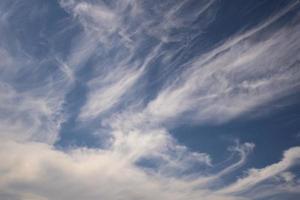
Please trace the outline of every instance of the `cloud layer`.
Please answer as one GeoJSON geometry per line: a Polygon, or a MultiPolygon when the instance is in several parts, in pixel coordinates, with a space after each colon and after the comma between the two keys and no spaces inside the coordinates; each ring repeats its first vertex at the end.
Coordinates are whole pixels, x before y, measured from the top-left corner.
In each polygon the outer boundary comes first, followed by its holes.
{"type": "Polygon", "coordinates": [[[226,163],[215,163],[213,158],[205,152],[195,152],[175,140],[169,129],[185,124],[219,124],[250,115],[254,109],[259,116],[259,108],[283,97],[299,92],[300,29],[299,16],[299,2],[292,1],[257,24],[249,27],[245,24],[240,30],[206,48],[203,41],[203,51],[193,44],[199,39],[205,41],[205,33],[215,22],[222,6],[220,1],[166,1],[149,3],[149,1],[84,1],[62,0],[54,4],[31,0],[27,2],[3,1],[0,5],[0,132],[0,198],[21,200],[68,199],[114,199],[131,200],[135,199],[214,200],[242,200],[272,197],[280,199],[279,195],[299,195],[299,177],[293,170],[300,165],[300,147],[291,147],[284,152],[281,160],[259,169],[254,168],[248,169],[241,175],[235,175],[244,165],[255,147],[254,143],[237,143],[229,149],[230,157],[226,163]],[[57,143],[64,139],[62,128],[65,123],[74,124],[73,128],[104,142],[103,146],[96,148],[73,146],[57,148],[57,143]],[[60,19],[38,20],[52,16],[51,9],[55,9],[60,19]],[[48,31],[49,26],[58,31],[48,31]],[[233,178],[226,182],[228,176],[233,178]]]}

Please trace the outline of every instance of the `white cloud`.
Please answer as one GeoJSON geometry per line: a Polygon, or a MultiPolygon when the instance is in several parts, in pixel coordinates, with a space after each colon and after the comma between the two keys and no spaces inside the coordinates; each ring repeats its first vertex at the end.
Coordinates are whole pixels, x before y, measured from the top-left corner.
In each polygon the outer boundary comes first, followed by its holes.
{"type": "Polygon", "coordinates": [[[247,33],[238,36],[241,40],[237,43],[232,43],[237,39],[234,38],[223,45],[208,53],[194,60],[186,71],[176,80],[171,84],[168,81],[165,87],[154,100],[149,103],[146,109],[150,116],[166,121],[178,118],[182,121],[182,114],[188,112],[193,114],[192,120],[216,123],[226,121],[236,117],[246,112],[271,100],[275,100],[294,91],[299,91],[299,70],[297,70],[299,57],[299,30],[299,25],[287,26],[268,34],[269,38],[263,40],[259,38],[259,32],[252,35],[247,33]]]}
{"type": "MultiPolygon", "coordinates": [[[[206,188],[205,185],[199,186],[200,177],[196,180],[190,180],[190,178],[179,178],[161,176],[160,174],[146,173],[133,164],[130,160],[124,158],[124,153],[119,151],[88,149],[77,149],[67,152],[63,152],[53,149],[50,145],[32,142],[21,143],[10,140],[2,140],[0,147],[0,157],[1,161],[0,170],[1,177],[0,182],[0,195],[5,194],[10,196],[15,199],[24,199],[32,196],[38,199],[97,199],[101,198],[106,199],[170,199],[176,199],[181,200],[202,198],[207,200],[218,199],[225,200],[252,199],[240,196],[236,196],[234,193],[241,190],[251,189],[254,184],[258,184],[262,180],[270,177],[295,165],[299,159],[299,148],[294,148],[287,151],[282,161],[279,162],[260,170],[252,170],[248,176],[219,191],[215,189],[206,188]],[[272,168],[276,168],[274,172],[272,168]]],[[[272,187],[268,191],[272,193],[272,187]]]]}
{"type": "MultiPolygon", "coordinates": [[[[300,150],[300,147],[295,147],[286,151],[283,158],[280,162],[273,164],[261,169],[250,169],[246,177],[241,178],[237,180],[237,182],[227,187],[220,191],[222,193],[236,193],[251,189],[254,186],[270,178],[274,177],[279,174],[279,173],[284,172],[293,166],[298,165],[300,162],[300,158],[299,154],[300,150]]],[[[287,174],[286,173],[281,175],[284,175],[282,176],[287,178],[287,174]]]]}
{"type": "MultiPolygon", "coordinates": [[[[201,26],[205,27],[215,19],[217,1],[202,1],[200,10],[194,10],[182,17],[178,14],[190,5],[187,1],[182,1],[178,6],[161,2],[155,12],[164,20],[157,22],[148,14],[142,1],[123,1],[118,4],[109,5],[96,1],[85,1],[62,0],[59,4],[73,16],[84,29],[73,38],[68,55],[63,59],[55,55],[39,59],[18,49],[7,49],[0,46],[1,69],[0,94],[0,198],[11,199],[62,199],[106,199],[132,200],[136,199],[191,200],[200,198],[204,200],[242,200],[253,199],[244,192],[253,192],[265,189],[263,194],[256,194],[255,199],[279,193],[273,190],[272,186],[281,191],[296,193],[299,186],[295,177],[288,169],[299,165],[299,147],[290,148],[285,152],[282,160],[278,162],[261,169],[251,169],[247,175],[225,185],[221,184],[224,176],[232,175],[246,163],[248,154],[252,152],[255,145],[251,143],[238,144],[230,150],[239,156],[238,160],[217,170],[216,165],[210,155],[202,152],[193,152],[187,147],[177,142],[168,131],[169,127],[184,123],[220,123],[237,117],[267,102],[299,90],[299,39],[300,31],[299,23],[274,28],[270,33],[265,29],[293,8],[292,4],[264,23],[244,33],[240,33],[207,53],[199,56],[181,66],[182,70],[175,71],[177,76],[173,81],[161,74],[158,78],[165,84],[157,90],[157,95],[148,101],[146,92],[137,89],[143,88],[144,79],[159,57],[164,57],[164,64],[169,64],[179,50],[164,50],[164,43],[180,41],[182,36],[171,36],[170,32],[174,28],[192,26],[194,20],[200,16],[206,19],[201,26]],[[67,118],[69,113],[64,113],[64,104],[78,74],[87,63],[94,73],[89,77],[80,81],[87,86],[88,92],[85,103],[80,109],[78,124],[94,121],[106,129],[111,139],[105,149],[74,148],[64,152],[54,148],[53,143],[57,141],[61,123],[67,118]],[[59,65],[50,73],[37,70],[47,66],[49,59],[59,65]],[[148,168],[140,162],[147,160],[154,163],[156,167],[148,168]],[[276,177],[284,181],[286,185],[266,181],[276,177]],[[145,45],[143,41],[145,37],[152,37],[154,44],[145,45]],[[209,169],[215,173],[204,172],[196,169],[203,167],[209,169]],[[124,102],[129,104],[118,110],[113,110],[124,102]],[[132,24],[121,21],[128,17],[133,20],[132,24]],[[260,33],[267,34],[267,39],[261,38],[260,33]],[[15,81],[23,78],[21,84],[15,81]],[[127,99],[129,92],[133,97],[127,99]]],[[[1,14],[0,26],[9,19],[1,14]]],[[[0,40],[5,33],[0,31],[0,40]]]]}
{"type": "MultiPolygon", "coordinates": [[[[65,116],[62,110],[64,100],[64,96],[68,91],[71,84],[68,77],[71,75],[71,71],[63,75],[56,65],[50,62],[56,59],[47,55],[43,56],[38,59],[35,55],[26,51],[25,45],[24,41],[12,33],[15,31],[12,25],[15,19],[22,9],[27,9],[26,5],[19,2],[14,2],[11,4],[4,2],[0,8],[1,12],[1,16],[0,25],[1,29],[0,34],[0,56],[1,60],[0,69],[0,134],[1,138],[13,138],[19,141],[26,141],[30,140],[39,141],[52,144],[56,141],[61,124],[64,120],[65,116]]],[[[33,10],[28,15],[30,19],[37,17],[35,11],[39,14],[45,13],[45,6],[41,11],[38,6],[33,6],[33,10]]]]}
{"type": "Polygon", "coordinates": [[[116,105],[122,96],[135,84],[142,73],[142,70],[126,71],[124,70],[122,73],[122,69],[118,69],[111,72],[109,72],[106,76],[102,77],[100,76],[92,80],[88,84],[90,91],[88,97],[87,103],[82,109],[80,116],[83,119],[89,118],[93,118],[106,111],[116,105]]]}

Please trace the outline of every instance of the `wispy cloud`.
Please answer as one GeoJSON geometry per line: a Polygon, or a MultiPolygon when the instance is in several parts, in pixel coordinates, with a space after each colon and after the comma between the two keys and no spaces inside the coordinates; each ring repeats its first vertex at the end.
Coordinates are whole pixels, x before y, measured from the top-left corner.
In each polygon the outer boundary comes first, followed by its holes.
{"type": "MultiPolygon", "coordinates": [[[[31,52],[27,51],[27,46],[26,42],[15,36],[16,31],[13,25],[18,21],[19,17],[18,12],[23,9],[28,9],[26,4],[15,2],[10,4],[7,3],[7,9],[4,5],[1,9],[2,15],[0,25],[2,27],[1,36],[0,55],[2,61],[0,65],[0,105],[1,137],[7,137],[14,138],[18,140],[29,140],[42,141],[48,143],[53,143],[57,140],[57,136],[59,131],[60,125],[64,120],[64,114],[62,111],[62,105],[64,101],[64,96],[71,84],[69,80],[71,72],[66,70],[64,75],[59,69],[63,69],[67,70],[66,66],[63,68],[59,68],[59,64],[55,62],[53,57],[46,55],[39,58],[31,52]]],[[[33,9],[37,12],[45,13],[45,9],[39,10],[39,4],[33,9]]],[[[35,15],[28,19],[29,22],[36,20],[35,15]]],[[[38,45],[33,41],[31,45],[38,45]]],[[[21,11],[19,14],[22,15],[21,11]]]]}
{"type": "Polygon", "coordinates": [[[297,68],[299,57],[297,53],[299,44],[297,38],[299,36],[298,25],[281,28],[277,32],[267,33],[263,30],[257,33],[250,35],[246,33],[238,36],[240,41],[232,44],[232,41],[236,41],[236,37],[222,45],[211,52],[197,58],[190,64],[190,68],[185,72],[172,84],[166,86],[153,101],[149,102],[147,109],[148,112],[156,117],[165,120],[179,116],[186,112],[194,111],[193,115],[196,120],[212,122],[223,122],[238,116],[258,106],[287,94],[291,91],[299,90],[299,76],[297,68]],[[260,38],[259,34],[267,34],[268,39],[260,38]]]}
{"type": "MultiPolygon", "coordinates": [[[[280,21],[290,13],[299,11],[298,3],[291,3],[264,21],[251,28],[236,33],[200,53],[192,52],[187,60],[185,53],[214,21],[220,8],[220,1],[162,1],[150,5],[148,1],[125,1],[117,2],[60,0],[59,6],[68,23],[64,29],[35,40],[23,38],[16,33],[20,30],[27,33],[39,18],[31,13],[29,22],[17,16],[29,5],[25,3],[0,4],[0,138],[0,198],[9,199],[138,199],[191,200],[195,199],[212,200],[238,200],[257,199],[283,193],[299,194],[299,179],[290,169],[299,165],[299,146],[285,150],[282,160],[259,169],[250,169],[242,176],[235,175],[246,163],[249,155],[255,147],[254,143],[237,143],[229,149],[235,159],[229,158],[228,163],[219,165],[212,156],[204,152],[196,152],[181,144],[170,134],[170,129],[185,124],[224,123],[248,114],[269,102],[299,91],[300,29],[299,14],[290,15],[288,23],[280,21]],[[88,126],[90,130],[81,134],[94,134],[96,139],[104,130],[109,137],[104,149],[73,147],[64,151],[56,149],[54,144],[60,137],[61,125],[71,118],[77,128],[88,126]],[[35,51],[42,42],[55,43],[54,39],[63,35],[68,28],[72,29],[72,38],[65,43],[64,50],[50,44],[46,52],[35,51]],[[223,183],[225,175],[233,177],[229,182],[223,183]],[[32,25],[18,28],[13,23],[32,25]],[[77,107],[73,110],[68,108],[69,103],[77,107]],[[77,98],[82,99],[77,105],[77,98]],[[18,41],[9,45],[12,40],[18,41]]],[[[34,12],[47,13],[50,3],[43,9],[34,4],[34,12]]],[[[43,35],[44,25],[36,29],[43,35]]],[[[59,21],[60,26],[66,21],[59,21]]]]}
{"type": "MultiPolygon", "coordinates": [[[[222,193],[236,193],[245,191],[250,189],[256,185],[279,174],[288,170],[292,167],[299,164],[300,163],[299,154],[300,149],[299,147],[295,147],[285,151],[283,159],[279,162],[274,164],[266,167],[262,169],[250,169],[248,173],[245,177],[238,179],[236,183],[232,184],[220,191],[222,193]]],[[[285,180],[290,180],[290,173],[286,174],[282,174],[283,178],[285,178],[285,180]],[[288,175],[289,177],[286,176],[288,175]]]]}

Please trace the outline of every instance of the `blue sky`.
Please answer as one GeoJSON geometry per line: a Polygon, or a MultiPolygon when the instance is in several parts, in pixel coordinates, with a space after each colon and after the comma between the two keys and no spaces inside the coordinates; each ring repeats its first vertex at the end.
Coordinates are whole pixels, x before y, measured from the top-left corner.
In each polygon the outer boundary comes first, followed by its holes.
{"type": "Polygon", "coordinates": [[[80,199],[131,200],[136,199],[151,200],[156,199],[171,200],[276,200],[285,199],[296,200],[300,198],[300,28],[300,2],[295,0],[233,1],[217,0],[167,0],[163,1],[129,0],[25,0],[1,0],[0,6],[0,200],[59,200],[80,199]]]}

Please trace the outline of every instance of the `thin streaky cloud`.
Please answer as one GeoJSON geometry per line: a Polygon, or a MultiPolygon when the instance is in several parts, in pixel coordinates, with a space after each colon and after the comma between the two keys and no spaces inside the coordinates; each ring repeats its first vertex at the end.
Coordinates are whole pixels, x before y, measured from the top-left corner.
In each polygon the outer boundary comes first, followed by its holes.
{"type": "Polygon", "coordinates": [[[0,199],[32,200],[57,199],[61,200],[78,199],[132,200],[136,199],[195,200],[200,198],[204,200],[297,199],[299,195],[300,180],[298,171],[300,163],[300,147],[293,134],[298,126],[286,126],[282,120],[274,125],[272,114],[276,113],[274,102],[283,102],[282,113],[290,119],[297,115],[298,107],[290,102],[299,95],[300,71],[300,44],[299,1],[293,1],[228,3],[220,0],[148,1],[144,0],[106,1],[99,0],[17,1],[4,0],[0,5],[0,193],[0,199]],[[266,144],[275,146],[271,152],[266,144]],[[233,145],[228,142],[232,138],[236,139],[233,145]],[[285,135],[277,133],[283,129],[285,135]]]}

